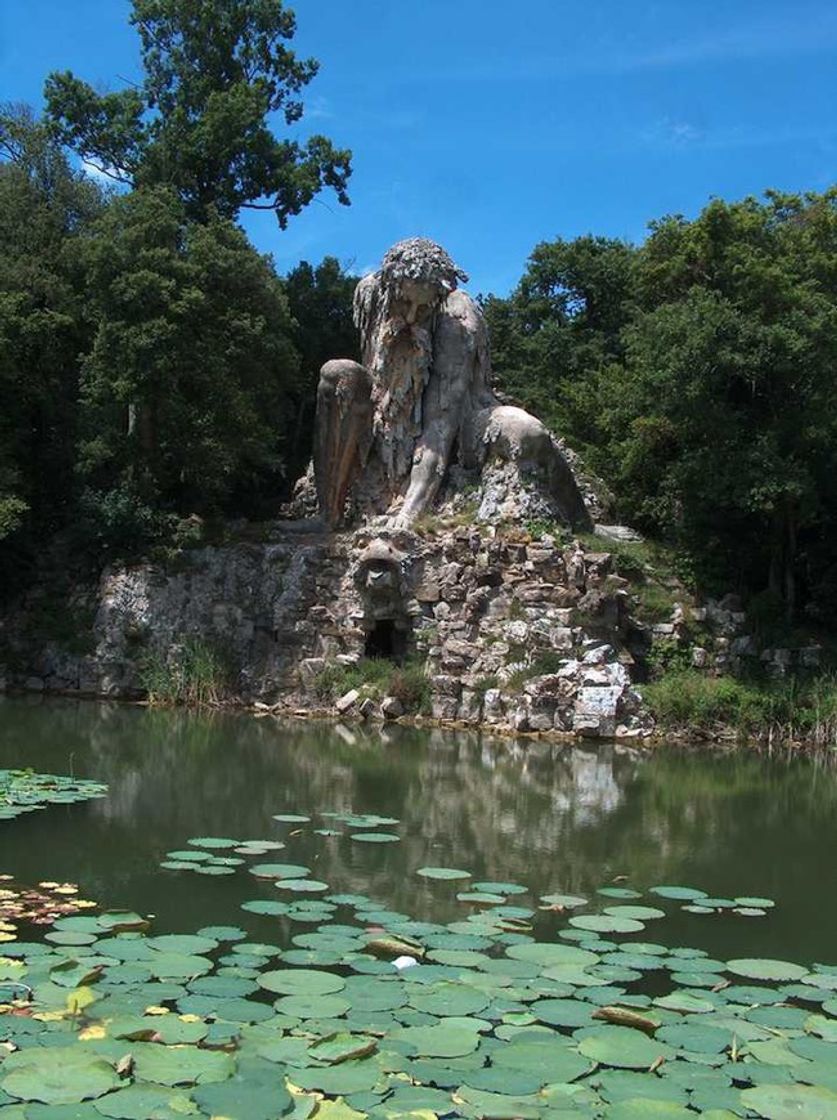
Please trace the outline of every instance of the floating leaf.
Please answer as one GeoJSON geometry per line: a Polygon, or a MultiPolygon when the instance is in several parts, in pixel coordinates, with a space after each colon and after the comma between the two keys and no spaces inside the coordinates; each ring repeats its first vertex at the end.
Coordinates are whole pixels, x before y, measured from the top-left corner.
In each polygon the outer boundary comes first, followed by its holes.
{"type": "Polygon", "coordinates": [[[570,918],[569,922],[574,927],[582,930],[606,933],[627,933],[638,932],[644,929],[644,922],[625,917],[614,917],[607,914],[601,915],[584,915],[570,918]]]}
{"type": "Polygon", "coordinates": [[[298,893],[321,893],[328,890],[328,884],[319,880],[307,879],[281,879],[276,882],[276,886],[280,889],[298,893]]]}
{"type": "Polygon", "coordinates": [[[579,896],[566,894],[554,893],[541,896],[541,901],[551,907],[558,907],[564,909],[574,909],[586,905],[589,899],[579,896]]]}
{"type": "Polygon", "coordinates": [[[752,959],[736,959],[729,961],[727,967],[729,971],[736,975],[751,979],[774,982],[788,982],[798,980],[805,976],[808,970],[803,967],[784,961],[765,958],[754,958],[752,959]]]}
{"type": "Polygon", "coordinates": [[[281,969],[263,973],[257,980],[260,986],[273,993],[286,994],[321,995],[339,992],[345,987],[345,980],[341,977],[324,971],[300,969],[281,969]]]}
{"type": "Polygon", "coordinates": [[[305,877],[311,869],[302,865],[279,863],[270,863],[268,864],[258,864],[249,868],[250,873],[259,878],[272,879],[297,879],[305,877]]]}
{"type": "Polygon", "coordinates": [[[638,1031],[623,1027],[606,1026],[590,1028],[578,1044],[578,1049],[581,1054],[604,1065],[626,1069],[648,1069],[657,1059],[671,1056],[673,1052],[669,1046],[651,1039],[638,1031]]]}
{"type": "Polygon", "coordinates": [[[487,881],[473,884],[473,890],[506,896],[521,894],[528,892],[526,887],[516,883],[487,881]]]}
{"type": "Polygon", "coordinates": [[[113,1066],[94,1052],[87,1052],[81,1047],[50,1047],[29,1047],[7,1057],[0,1068],[0,1088],[11,1097],[21,1100],[53,1105],[72,1104],[97,1098],[119,1087],[122,1083],[113,1066]]]}
{"type": "Polygon", "coordinates": [[[762,1085],[743,1090],[740,1095],[742,1104],[766,1120],[829,1120],[837,1116],[837,1093],[826,1088],[804,1085],[775,1084],[777,1085],[762,1085]]]}
{"type": "Polygon", "coordinates": [[[471,878],[471,873],[467,871],[458,869],[443,867],[428,867],[419,868],[416,873],[424,878],[439,880],[462,880],[471,878]]]}
{"type": "Polygon", "coordinates": [[[687,902],[693,902],[707,897],[707,892],[697,889],[689,887],[664,885],[651,888],[651,892],[663,898],[687,902]]]}

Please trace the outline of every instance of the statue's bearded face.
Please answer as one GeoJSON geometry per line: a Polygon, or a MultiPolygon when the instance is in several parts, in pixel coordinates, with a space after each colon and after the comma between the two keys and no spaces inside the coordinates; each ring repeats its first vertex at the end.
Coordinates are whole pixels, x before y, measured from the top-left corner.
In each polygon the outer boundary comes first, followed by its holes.
{"type": "Polygon", "coordinates": [[[421,325],[432,313],[445,294],[444,286],[429,280],[419,280],[404,278],[397,285],[395,299],[391,309],[410,325],[417,324],[421,325]]]}

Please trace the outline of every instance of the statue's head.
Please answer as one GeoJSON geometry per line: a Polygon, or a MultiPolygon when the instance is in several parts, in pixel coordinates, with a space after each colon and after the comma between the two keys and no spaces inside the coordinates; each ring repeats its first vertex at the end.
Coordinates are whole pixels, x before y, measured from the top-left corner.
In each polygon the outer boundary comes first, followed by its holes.
{"type": "Polygon", "coordinates": [[[395,286],[407,283],[438,288],[446,294],[454,290],[459,281],[467,282],[468,275],[457,267],[450,256],[440,245],[426,238],[411,238],[399,242],[387,251],[383,259],[380,275],[383,283],[395,286]]]}
{"type": "Polygon", "coordinates": [[[440,245],[426,238],[411,238],[398,243],[388,250],[376,277],[387,308],[391,310],[397,305],[404,318],[410,323],[420,316],[422,309],[431,310],[443,301],[457,286],[460,281],[467,282],[468,276],[458,268],[449,255],[440,245]]]}

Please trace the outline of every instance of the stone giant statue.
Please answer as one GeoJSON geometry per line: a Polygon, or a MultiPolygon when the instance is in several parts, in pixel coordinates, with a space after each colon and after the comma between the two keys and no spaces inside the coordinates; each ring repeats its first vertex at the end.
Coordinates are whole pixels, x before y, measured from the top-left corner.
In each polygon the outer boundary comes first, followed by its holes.
{"type": "Polygon", "coordinates": [[[487,326],[478,304],[457,285],[468,278],[438,244],[418,237],[399,243],[387,252],[378,271],[360,280],[354,296],[354,321],[360,332],[362,364],[342,358],[324,364],[318,390],[314,458],[314,474],[320,513],[331,527],[342,523],[348,499],[365,518],[386,515],[389,526],[405,529],[430,508],[453,477],[472,480],[479,500],[479,516],[498,519],[511,514],[554,517],[576,526],[589,525],[589,516],[572,472],[545,425],[522,409],[500,403],[492,392],[487,326]]]}

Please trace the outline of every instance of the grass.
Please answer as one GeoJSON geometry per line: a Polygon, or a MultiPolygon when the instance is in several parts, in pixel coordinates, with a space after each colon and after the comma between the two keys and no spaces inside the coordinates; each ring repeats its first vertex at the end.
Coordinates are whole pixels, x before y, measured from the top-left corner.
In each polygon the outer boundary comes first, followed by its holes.
{"type": "Polygon", "coordinates": [[[821,746],[837,747],[837,675],[829,672],[807,677],[799,676],[778,680],[743,680],[727,676],[712,678],[690,669],[676,669],[666,673],[657,681],[642,687],[643,696],[657,720],[660,730],[707,732],[723,727],[732,729],[737,735],[788,741],[805,740],[821,746]]]}
{"type": "Polygon", "coordinates": [[[580,534],[579,539],[587,551],[606,552],[611,554],[614,574],[628,580],[641,620],[652,624],[669,621],[676,602],[687,603],[692,599],[679,577],[677,553],[657,541],[645,540],[633,542],[613,541],[591,534],[580,534]]]}
{"type": "Polygon", "coordinates": [[[467,497],[460,504],[458,508],[443,513],[435,512],[426,512],[416,519],[413,528],[417,535],[427,538],[458,528],[474,526],[478,505],[474,498],[467,497]]]}
{"type": "Polygon", "coordinates": [[[423,712],[428,709],[430,700],[430,685],[422,661],[412,658],[399,665],[383,658],[365,658],[351,665],[329,664],[318,674],[313,683],[313,690],[321,701],[330,702],[354,689],[374,699],[381,699],[386,696],[394,696],[400,701],[406,712],[423,712]]]}
{"type": "Polygon", "coordinates": [[[154,651],[147,653],[140,664],[140,681],[147,694],[148,702],[156,706],[183,705],[193,707],[213,706],[219,703],[229,684],[229,671],[218,651],[200,638],[189,640],[168,655],[154,651]]]}
{"type": "Polygon", "coordinates": [[[510,693],[519,693],[527,681],[536,677],[550,675],[558,672],[566,660],[565,656],[556,651],[547,650],[536,655],[528,665],[522,666],[511,674],[506,684],[506,691],[510,693]]]}

